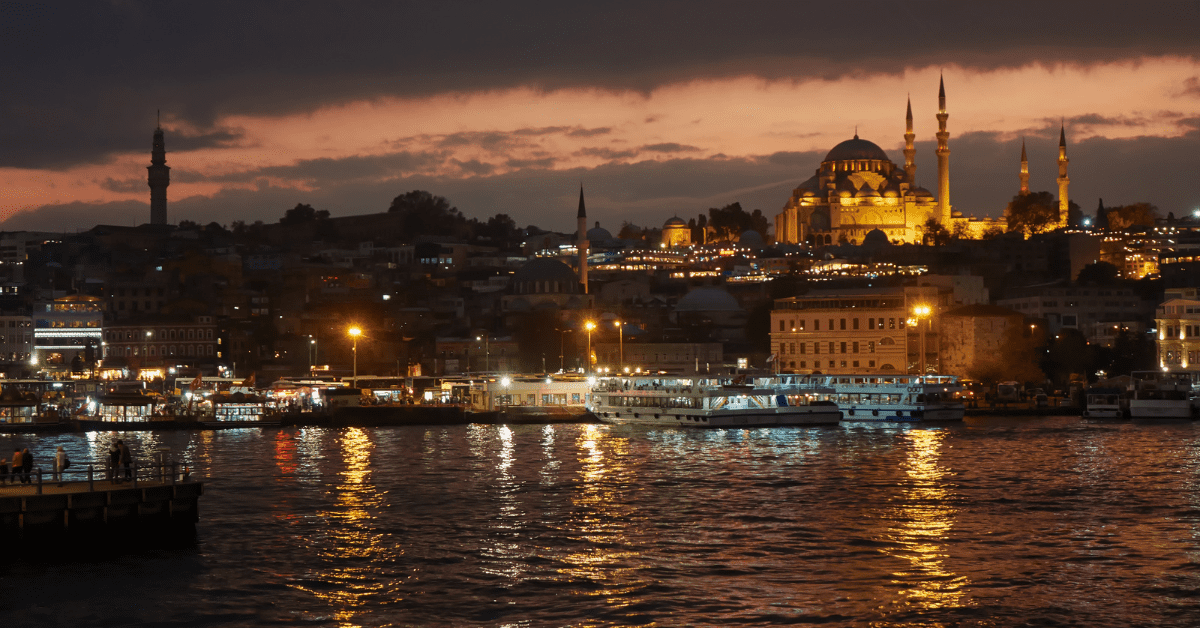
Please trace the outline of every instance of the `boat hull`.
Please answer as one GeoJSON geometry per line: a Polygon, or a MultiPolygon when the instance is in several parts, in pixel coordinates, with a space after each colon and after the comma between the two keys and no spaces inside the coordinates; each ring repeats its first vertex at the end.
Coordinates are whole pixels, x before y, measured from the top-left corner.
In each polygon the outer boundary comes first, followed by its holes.
{"type": "Polygon", "coordinates": [[[904,406],[867,406],[856,405],[847,407],[843,410],[844,416],[843,420],[847,422],[919,422],[942,421],[956,421],[964,419],[965,409],[961,406],[940,407],[904,406]]]}
{"type": "Polygon", "coordinates": [[[1132,419],[1166,419],[1189,420],[1195,418],[1192,404],[1188,400],[1130,400],[1129,414],[1132,419]]]}
{"type": "Polygon", "coordinates": [[[776,408],[701,411],[703,410],[659,409],[647,408],[634,411],[627,407],[617,408],[599,407],[593,412],[600,422],[617,425],[640,425],[665,427],[717,428],[770,427],[834,425],[840,422],[842,413],[835,406],[805,407],[791,406],[776,408]]]}

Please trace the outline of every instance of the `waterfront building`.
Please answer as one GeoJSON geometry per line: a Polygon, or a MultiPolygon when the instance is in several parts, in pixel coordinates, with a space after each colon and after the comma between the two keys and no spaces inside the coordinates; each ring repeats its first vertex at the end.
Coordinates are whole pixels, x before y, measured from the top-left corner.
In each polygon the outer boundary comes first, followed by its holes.
{"type": "Polygon", "coordinates": [[[1027,318],[1044,320],[1051,335],[1060,333],[1065,329],[1076,329],[1091,341],[1103,343],[1113,325],[1128,325],[1133,321],[1149,319],[1154,305],[1145,301],[1131,288],[1116,286],[1068,285],[1055,284],[1044,286],[1034,286],[1011,289],[1008,297],[996,300],[996,305],[1017,311],[1027,318]]]}
{"type": "Polygon", "coordinates": [[[771,349],[777,371],[800,373],[903,373],[920,372],[922,364],[927,373],[940,372],[939,334],[940,314],[950,302],[953,293],[932,286],[908,286],[900,287],[815,290],[804,295],[776,300],[771,315],[771,349]]]}
{"type": "Polygon", "coordinates": [[[1180,288],[1165,290],[1164,300],[1156,309],[1155,320],[1157,332],[1156,339],[1159,367],[1165,370],[1195,370],[1200,360],[1200,291],[1196,288],[1180,288]]]}
{"type": "Polygon", "coordinates": [[[222,349],[223,340],[212,316],[203,315],[191,317],[154,316],[112,323],[105,327],[103,335],[103,368],[108,369],[128,369],[130,373],[144,379],[156,379],[168,376],[173,367],[211,367],[224,357],[222,349]]]}
{"type": "Polygon", "coordinates": [[[29,314],[9,313],[0,313],[0,370],[10,376],[15,376],[24,371],[29,370],[33,344],[33,319],[29,314]]]}
{"type": "Polygon", "coordinates": [[[30,362],[36,368],[55,373],[67,373],[75,363],[94,361],[102,342],[104,303],[100,298],[83,295],[70,295],[47,301],[36,302],[33,309],[33,345],[30,362]]]}
{"type": "Polygon", "coordinates": [[[483,335],[464,337],[438,337],[435,341],[435,356],[434,375],[464,374],[474,372],[512,372],[517,369],[519,354],[519,344],[510,336],[484,338],[483,335]]]}

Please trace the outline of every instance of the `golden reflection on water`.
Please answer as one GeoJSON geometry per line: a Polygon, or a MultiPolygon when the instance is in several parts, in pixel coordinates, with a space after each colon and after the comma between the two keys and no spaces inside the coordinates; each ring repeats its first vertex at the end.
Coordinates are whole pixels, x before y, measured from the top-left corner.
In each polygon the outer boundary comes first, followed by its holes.
{"type": "Polygon", "coordinates": [[[940,465],[941,447],[948,433],[939,429],[911,429],[899,435],[900,442],[907,441],[908,455],[902,466],[905,475],[900,499],[901,505],[891,513],[892,526],[887,530],[887,538],[891,543],[884,553],[909,562],[908,569],[892,573],[893,583],[900,587],[900,593],[910,605],[926,610],[961,607],[969,580],[952,572],[947,566],[948,553],[947,542],[958,511],[949,504],[953,494],[945,479],[948,472],[940,465]]]}
{"type": "Polygon", "coordinates": [[[333,617],[344,626],[358,626],[353,621],[388,585],[380,580],[373,560],[384,558],[388,551],[398,552],[403,550],[385,547],[383,535],[371,529],[372,509],[380,507],[383,500],[372,480],[371,458],[375,445],[369,432],[356,428],[351,428],[342,433],[339,444],[343,460],[343,467],[332,490],[336,497],[334,507],[318,512],[317,518],[329,521],[323,541],[316,552],[328,565],[327,571],[310,577],[326,586],[312,587],[302,583],[292,583],[297,588],[307,592],[329,604],[333,609],[333,617]]]}
{"type": "Polygon", "coordinates": [[[605,596],[610,604],[616,607],[623,607],[640,603],[642,598],[635,593],[649,583],[636,577],[638,568],[634,560],[641,556],[638,552],[625,549],[629,544],[628,529],[637,525],[636,509],[629,504],[628,494],[636,488],[637,471],[628,464],[630,443],[627,438],[613,436],[610,429],[597,425],[586,425],[575,442],[579,452],[580,486],[572,500],[578,511],[571,519],[574,529],[567,532],[586,542],[583,550],[564,554],[560,558],[565,565],[558,572],[569,578],[602,585],[599,589],[586,591],[582,594],[605,596]]]}

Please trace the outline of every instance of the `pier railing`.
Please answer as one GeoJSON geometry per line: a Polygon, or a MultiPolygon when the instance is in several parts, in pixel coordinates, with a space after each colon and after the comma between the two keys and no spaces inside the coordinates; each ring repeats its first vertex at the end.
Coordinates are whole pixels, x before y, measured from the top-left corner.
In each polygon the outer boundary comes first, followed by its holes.
{"type": "Polygon", "coordinates": [[[138,488],[139,482],[152,482],[159,485],[173,485],[192,481],[191,471],[187,466],[174,461],[160,459],[157,463],[138,465],[135,460],[127,467],[122,465],[114,466],[106,464],[97,470],[96,465],[90,464],[85,468],[60,470],[57,474],[45,472],[40,466],[30,471],[27,479],[21,470],[11,471],[6,477],[7,482],[0,485],[0,491],[7,487],[31,486],[37,495],[42,495],[44,485],[87,484],[87,492],[95,492],[97,483],[114,485],[128,483],[134,488],[138,488]]]}

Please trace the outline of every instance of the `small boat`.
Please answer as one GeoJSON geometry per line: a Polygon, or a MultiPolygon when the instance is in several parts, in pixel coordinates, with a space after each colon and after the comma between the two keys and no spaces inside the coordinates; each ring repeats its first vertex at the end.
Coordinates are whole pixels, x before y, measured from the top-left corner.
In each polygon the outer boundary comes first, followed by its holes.
{"type": "Polygon", "coordinates": [[[1082,417],[1089,419],[1120,419],[1129,417],[1129,405],[1128,400],[1121,388],[1106,387],[1088,388],[1085,397],[1085,407],[1082,417]]]}
{"type": "Polygon", "coordinates": [[[853,375],[779,375],[761,380],[759,384],[789,398],[809,397],[834,403],[842,410],[844,421],[887,422],[950,421],[963,419],[965,412],[964,404],[954,397],[962,388],[954,376],[928,375],[895,375],[875,374],[853,375]]]}
{"type": "Polygon", "coordinates": [[[1134,419],[1191,419],[1196,417],[1196,409],[1193,397],[1193,378],[1191,373],[1177,372],[1142,371],[1131,373],[1130,393],[1128,404],[1130,417],[1134,419]]]}
{"type": "Polygon", "coordinates": [[[599,379],[593,387],[588,408],[601,422],[612,424],[630,424],[667,427],[700,427],[705,428],[833,425],[840,421],[841,413],[834,403],[806,399],[792,399],[768,389],[759,388],[736,381],[725,381],[715,378],[683,377],[612,377],[599,379]]]}

